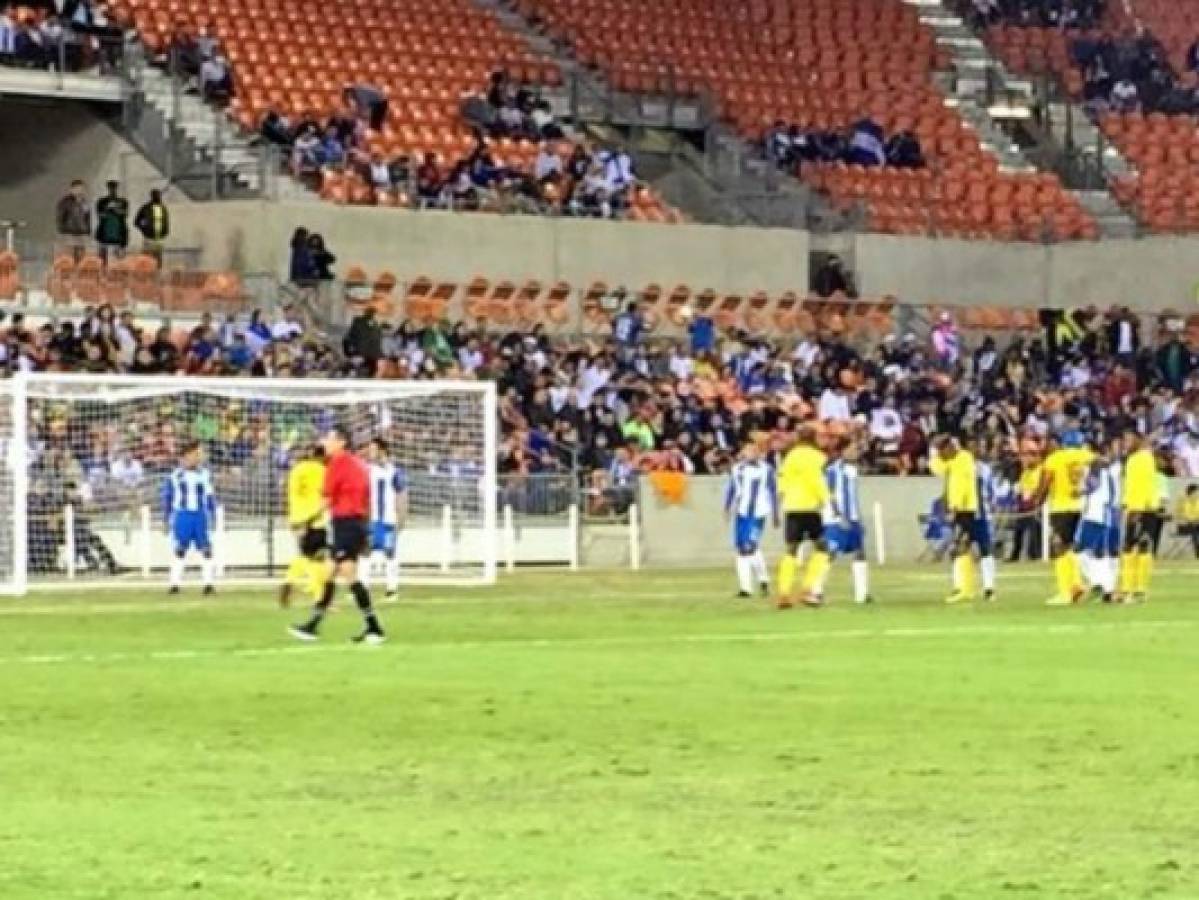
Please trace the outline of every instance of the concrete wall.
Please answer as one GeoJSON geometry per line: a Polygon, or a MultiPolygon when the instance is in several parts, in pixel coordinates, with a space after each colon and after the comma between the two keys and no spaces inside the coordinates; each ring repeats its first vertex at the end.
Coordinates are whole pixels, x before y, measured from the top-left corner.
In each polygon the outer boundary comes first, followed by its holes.
{"type": "Polygon", "coordinates": [[[1199,237],[1156,237],[1047,245],[1015,243],[1009,244],[956,240],[938,240],[882,235],[858,235],[853,241],[852,257],[861,291],[867,295],[893,294],[907,301],[919,303],[985,303],[991,305],[1054,307],[1119,303],[1142,308],[1194,309],[1199,275],[1199,237]]]}
{"type": "MultiPolygon", "coordinates": [[[[162,188],[166,179],[134,148],[102,120],[86,102],[4,98],[0,99],[0,219],[24,220],[29,225],[20,235],[31,241],[51,241],[55,235],[54,208],[73,178],[83,178],[93,199],[103,193],[105,181],[126,176],[126,192],[134,209],[144,201],[150,187],[162,188]]],[[[181,203],[181,196],[167,195],[172,204],[181,203]]]]}
{"type": "Polygon", "coordinates": [[[753,230],[694,225],[663,225],[521,216],[500,218],[493,215],[341,207],[324,203],[296,201],[276,203],[246,202],[192,205],[173,216],[176,241],[205,248],[204,265],[285,273],[289,236],[298,225],[322,234],[339,259],[339,268],[358,263],[371,272],[390,270],[403,281],[420,274],[463,282],[475,274],[516,280],[531,277],[547,282],[563,279],[582,287],[596,280],[638,288],[655,281],[668,290],[679,282],[724,292],[805,290],[808,282],[808,234],[789,230],[753,230]]]}

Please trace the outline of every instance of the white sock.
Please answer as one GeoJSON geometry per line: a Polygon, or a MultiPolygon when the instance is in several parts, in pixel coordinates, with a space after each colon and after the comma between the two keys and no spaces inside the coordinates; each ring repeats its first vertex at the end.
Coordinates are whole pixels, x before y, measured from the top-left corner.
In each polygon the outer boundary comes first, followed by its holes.
{"type": "Polygon", "coordinates": [[[1084,553],[1078,556],[1079,567],[1082,576],[1087,585],[1092,587],[1099,583],[1101,573],[1097,567],[1101,564],[1089,553],[1084,553]]]}
{"type": "Polygon", "coordinates": [[[851,566],[852,577],[854,588],[854,598],[856,603],[864,603],[869,595],[869,576],[868,565],[865,560],[854,560],[851,566]]]}
{"type": "Polygon", "coordinates": [[[400,567],[398,559],[388,559],[385,563],[385,568],[386,590],[388,594],[394,594],[398,592],[400,579],[400,567]]]}
{"type": "Polygon", "coordinates": [[[981,577],[984,591],[994,591],[996,586],[996,559],[992,556],[982,557],[980,564],[981,577]]]}
{"type": "Polygon", "coordinates": [[[798,564],[801,569],[806,563],[808,556],[808,550],[809,548],[807,543],[801,543],[797,548],[794,554],[798,564]]]}
{"type": "Polygon", "coordinates": [[[215,577],[215,562],[210,558],[204,558],[201,564],[201,572],[202,582],[204,586],[213,586],[215,577]]]}
{"type": "Polygon", "coordinates": [[[735,560],[735,565],[740,592],[752,593],[753,585],[753,580],[752,565],[749,557],[738,555],[735,560]]]}
{"type": "Polygon", "coordinates": [[[763,552],[759,549],[750,558],[753,572],[760,585],[769,586],[769,571],[765,557],[763,552]]]}
{"type": "Polygon", "coordinates": [[[1103,575],[1104,581],[1102,586],[1105,592],[1110,594],[1115,592],[1118,584],[1119,576],[1119,567],[1120,563],[1118,557],[1111,557],[1103,561],[1103,575]]]}
{"type": "Polygon", "coordinates": [[[951,575],[951,581],[954,592],[962,590],[962,587],[959,568],[956,561],[956,557],[950,555],[951,575]]]}
{"type": "Polygon", "coordinates": [[[172,559],[169,569],[169,587],[181,587],[185,565],[185,559],[180,557],[176,557],[172,559]]]}

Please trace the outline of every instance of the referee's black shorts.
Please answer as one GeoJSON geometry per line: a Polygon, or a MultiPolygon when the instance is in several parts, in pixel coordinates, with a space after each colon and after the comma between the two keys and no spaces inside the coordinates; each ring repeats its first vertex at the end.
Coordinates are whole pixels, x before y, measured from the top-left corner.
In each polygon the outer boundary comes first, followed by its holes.
{"type": "Polygon", "coordinates": [[[1051,534],[1059,541],[1061,546],[1072,548],[1075,543],[1081,518],[1081,512],[1051,512],[1049,517],[1051,534]]]}
{"type": "Polygon", "coordinates": [[[790,544],[800,544],[807,541],[816,542],[822,541],[824,537],[823,518],[819,512],[787,512],[785,518],[784,527],[785,543],[790,544]]]}
{"type": "Polygon", "coordinates": [[[334,518],[331,522],[331,544],[334,561],[341,562],[359,559],[366,551],[368,544],[368,531],[366,519],[358,518],[334,518]]]}

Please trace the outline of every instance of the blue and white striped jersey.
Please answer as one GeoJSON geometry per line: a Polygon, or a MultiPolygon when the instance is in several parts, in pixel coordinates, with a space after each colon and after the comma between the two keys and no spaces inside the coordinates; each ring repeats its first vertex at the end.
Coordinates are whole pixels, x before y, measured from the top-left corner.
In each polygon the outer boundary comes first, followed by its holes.
{"type": "Polygon", "coordinates": [[[1082,517],[1084,521],[1108,527],[1115,527],[1120,520],[1122,466],[1118,462],[1101,468],[1094,468],[1088,474],[1085,482],[1082,517]]]}
{"type": "Polygon", "coordinates": [[[371,491],[371,523],[395,526],[398,522],[398,499],[407,489],[407,479],[404,469],[391,463],[372,463],[369,468],[371,491]]]}
{"type": "Polygon", "coordinates": [[[861,524],[859,489],[859,471],[857,465],[841,460],[837,460],[826,467],[825,473],[830,495],[830,499],[835,511],[835,517],[850,524],[861,524]]]}
{"type": "Polygon", "coordinates": [[[988,522],[992,520],[995,510],[997,498],[997,476],[989,463],[976,460],[976,475],[978,498],[978,517],[981,521],[988,522]]]}
{"type": "Polygon", "coordinates": [[[736,463],[731,471],[726,489],[724,507],[726,511],[733,511],[736,516],[745,518],[762,519],[777,512],[777,487],[775,471],[764,459],[753,462],[745,461],[736,463]]]}
{"type": "Polygon", "coordinates": [[[162,498],[164,513],[168,519],[178,513],[203,513],[211,516],[215,512],[216,503],[211,472],[203,466],[193,469],[178,467],[169,475],[163,485],[162,498]]]}

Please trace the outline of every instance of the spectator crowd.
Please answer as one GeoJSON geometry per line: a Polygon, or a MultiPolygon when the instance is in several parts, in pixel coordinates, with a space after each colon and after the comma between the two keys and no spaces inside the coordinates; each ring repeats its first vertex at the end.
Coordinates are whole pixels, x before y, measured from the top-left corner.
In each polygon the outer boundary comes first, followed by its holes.
{"type": "Polygon", "coordinates": [[[810,163],[842,163],[870,168],[883,167],[914,169],[925,166],[923,152],[917,137],[911,131],[899,131],[887,137],[883,128],[869,118],[864,118],[845,129],[806,129],[777,119],[763,136],[763,152],[778,166],[800,174],[804,165],[810,163]]]}
{"type": "Polygon", "coordinates": [[[123,50],[123,30],[110,20],[108,4],[86,0],[21,0],[20,3],[0,2],[0,64],[31,69],[76,72],[97,67],[103,72],[115,71],[123,50]]]}
{"type": "Polygon", "coordinates": [[[1168,320],[1154,340],[1143,339],[1139,321],[1126,310],[1082,310],[1046,317],[1043,333],[1002,342],[987,336],[971,346],[948,314],[936,320],[928,334],[888,334],[872,346],[856,346],[832,329],[782,343],[731,331],[722,336],[709,318],[692,318],[686,340],[651,339],[636,301],[616,315],[610,338],[573,340],[549,336],[542,326],[499,333],[463,323],[381,323],[370,309],[361,310],[338,347],[319,339],[290,306],[271,321],[258,310],[245,319],[205,317],[186,333],[140,327],[131,313],[105,306],[86,310],[81,320],[29,327],[19,313],[4,323],[0,360],[9,370],[290,377],[496,380],[501,424],[500,470],[507,478],[575,470],[585,479],[597,512],[628,498],[638,471],[723,474],[749,440],[778,453],[799,422],[816,421],[824,442],[856,441],[870,473],[925,474],[932,436],[952,431],[968,437],[1015,483],[1036,460],[1048,436],[1076,432],[1099,442],[1130,429],[1153,435],[1167,471],[1199,477],[1199,354],[1181,340],[1180,323],[1168,320]]]}

